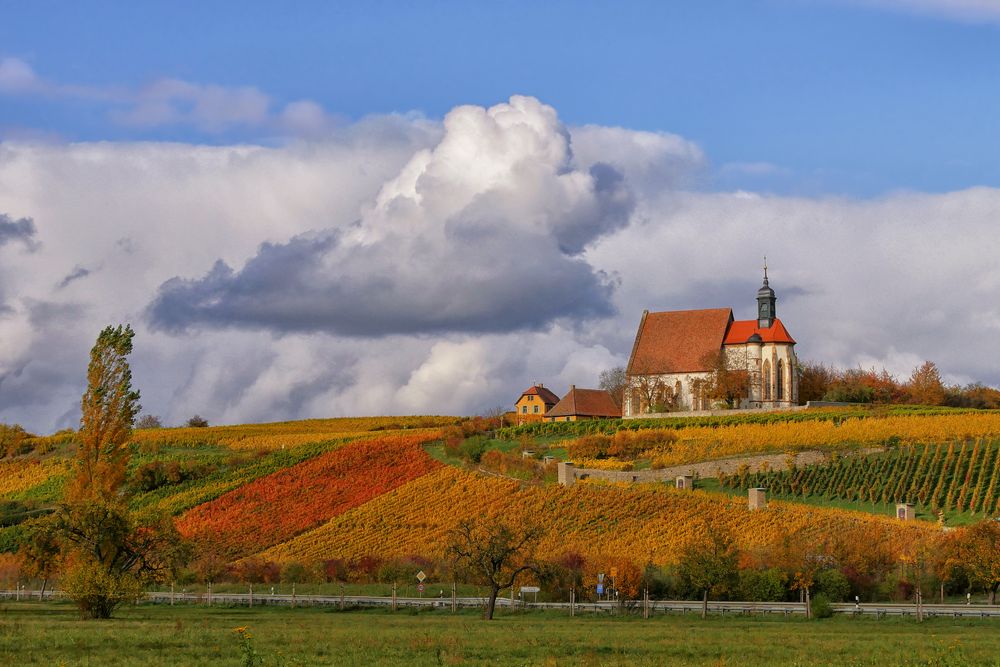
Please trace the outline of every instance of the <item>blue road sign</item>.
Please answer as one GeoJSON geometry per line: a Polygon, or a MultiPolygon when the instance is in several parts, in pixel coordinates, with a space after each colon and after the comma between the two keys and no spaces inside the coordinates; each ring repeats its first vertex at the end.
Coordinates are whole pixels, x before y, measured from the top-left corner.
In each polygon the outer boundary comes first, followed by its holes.
{"type": "Polygon", "coordinates": [[[601,582],[597,585],[597,589],[596,591],[598,595],[602,595],[604,592],[604,586],[601,582]]]}

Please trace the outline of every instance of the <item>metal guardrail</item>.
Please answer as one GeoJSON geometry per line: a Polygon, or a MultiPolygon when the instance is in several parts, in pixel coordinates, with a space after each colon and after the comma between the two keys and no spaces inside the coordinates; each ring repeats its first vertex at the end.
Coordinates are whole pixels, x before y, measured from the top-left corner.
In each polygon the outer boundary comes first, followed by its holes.
{"type": "MultiPolygon", "coordinates": [[[[336,596],[242,593],[181,593],[166,591],[154,591],[146,594],[146,601],[156,604],[259,605],[263,606],[392,607],[393,598],[377,596],[336,596]]],[[[642,613],[642,600],[620,602],[615,601],[579,602],[572,604],[565,602],[530,602],[500,596],[496,602],[498,607],[528,610],[553,610],[584,613],[642,613]]],[[[805,603],[776,602],[711,601],[707,603],[709,613],[725,615],[756,615],[760,614],[805,615],[805,603]]],[[[917,617],[917,606],[912,603],[836,603],[831,606],[836,614],[884,617],[917,617]]],[[[1000,605],[940,604],[922,604],[921,611],[925,617],[968,618],[1000,618],[1000,605]]],[[[648,614],[701,614],[702,601],[649,600],[648,614]]],[[[0,599],[14,601],[58,600],[66,596],[59,590],[41,592],[23,590],[0,590],[0,599]]],[[[453,602],[451,597],[396,597],[396,608],[424,607],[450,609],[453,602]]],[[[457,608],[482,608],[488,603],[485,597],[458,597],[453,601],[457,608]]]]}

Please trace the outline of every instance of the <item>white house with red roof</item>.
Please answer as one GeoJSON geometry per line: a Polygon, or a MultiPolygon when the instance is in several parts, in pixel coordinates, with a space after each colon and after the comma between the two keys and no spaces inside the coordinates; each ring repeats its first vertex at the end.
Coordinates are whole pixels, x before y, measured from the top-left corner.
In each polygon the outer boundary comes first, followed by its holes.
{"type": "Polygon", "coordinates": [[[776,314],[776,296],[769,284],[765,264],[763,285],[757,292],[757,320],[735,320],[731,308],[657,312],[644,311],[626,371],[628,381],[623,412],[626,418],[666,409],[702,411],[715,407],[705,395],[705,389],[716,373],[712,360],[724,355],[726,369],[746,372],[745,395],[739,401],[739,408],[785,408],[798,404],[797,358],[794,351],[795,341],[776,314]]]}

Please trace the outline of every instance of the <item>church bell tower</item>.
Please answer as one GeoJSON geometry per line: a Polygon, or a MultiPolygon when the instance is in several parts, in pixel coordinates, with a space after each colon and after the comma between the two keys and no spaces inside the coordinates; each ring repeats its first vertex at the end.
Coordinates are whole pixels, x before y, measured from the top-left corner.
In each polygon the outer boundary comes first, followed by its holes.
{"type": "Polygon", "coordinates": [[[770,288],[768,282],[766,258],[765,256],[764,267],[764,276],[763,283],[757,294],[758,308],[758,328],[764,329],[771,327],[776,316],[776,310],[775,308],[776,298],[774,290],[770,288]]]}

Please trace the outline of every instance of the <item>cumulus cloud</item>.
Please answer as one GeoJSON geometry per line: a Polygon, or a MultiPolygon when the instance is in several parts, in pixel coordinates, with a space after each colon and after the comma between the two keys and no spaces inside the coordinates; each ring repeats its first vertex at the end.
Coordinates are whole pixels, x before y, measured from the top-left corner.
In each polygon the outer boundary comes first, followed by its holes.
{"type": "Polygon", "coordinates": [[[200,280],[175,278],[163,284],[149,314],[154,327],[178,331],[194,326],[244,326],[279,331],[317,331],[356,336],[467,331],[505,331],[542,328],[555,319],[605,317],[613,313],[609,278],[578,257],[586,246],[627,225],[635,202],[622,173],[608,163],[594,162],[586,169],[574,168],[570,138],[553,109],[527,97],[517,97],[491,108],[461,106],[445,116],[441,141],[431,149],[416,153],[352,226],[297,237],[286,243],[266,244],[238,272],[220,261],[200,280]]]}
{"type": "Polygon", "coordinates": [[[17,231],[0,248],[0,419],[43,431],[77,424],[88,350],[103,325],[130,321],[138,331],[132,369],[146,409],[175,425],[200,412],[214,424],[341,415],[444,412],[467,414],[510,402],[532,382],[541,381],[561,395],[570,384],[595,385],[600,370],[626,362],[642,310],[732,306],[740,319],[753,316],[763,254],[767,254],[780,316],[799,342],[800,357],[846,366],[881,365],[902,376],[924,358],[936,361],[950,382],[1000,382],[993,344],[1000,332],[1000,277],[991,243],[1000,189],[980,188],[940,194],[900,193],[871,200],[699,191],[708,160],[695,145],[677,137],[611,128],[562,126],[555,111],[527,97],[491,108],[458,107],[441,122],[396,115],[337,125],[322,139],[275,147],[116,143],[57,145],[0,143],[0,229],[17,231]]]}

